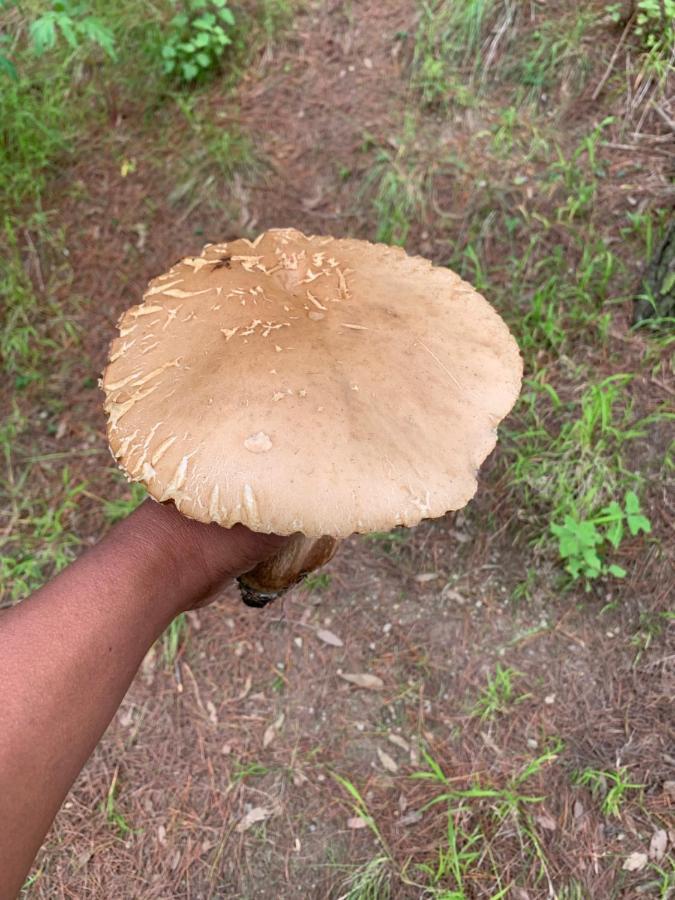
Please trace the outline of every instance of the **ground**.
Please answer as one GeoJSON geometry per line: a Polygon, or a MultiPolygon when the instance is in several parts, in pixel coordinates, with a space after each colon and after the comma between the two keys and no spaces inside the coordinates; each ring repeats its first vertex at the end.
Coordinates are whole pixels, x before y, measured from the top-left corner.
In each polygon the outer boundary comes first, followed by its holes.
{"type": "Polygon", "coordinates": [[[616,23],[602,4],[545,3],[418,4],[412,0],[286,3],[246,5],[238,14],[247,25],[223,71],[195,89],[172,86],[142,71],[139,10],[119,6],[128,46],[114,66],[100,55],[58,59],[67,75],[29,91],[40,112],[45,160],[28,142],[4,153],[6,296],[1,340],[8,378],[2,389],[1,571],[5,603],[17,602],[138,502],[109,459],[97,383],[117,316],[139,298],[148,279],[211,239],[253,235],[271,225],[395,242],[458,269],[494,303],[513,329],[527,362],[523,396],[481,474],[478,494],[466,510],[415,528],[347,540],[329,566],[263,612],[244,608],[232,586],[212,605],[175,624],[148,656],[122,707],[62,809],[23,892],[29,898],[515,898],[668,898],[675,890],[674,652],[672,627],[673,501],[669,447],[673,386],[667,320],[632,328],[633,299],[642,292],[641,275],[665,230],[673,204],[672,48],[649,55],[631,4],[616,23]],[[603,545],[599,569],[575,580],[565,573],[552,525],[587,523],[601,533],[610,503],[627,504],[626,491],[634,491],[652,528],[603,545]]]}

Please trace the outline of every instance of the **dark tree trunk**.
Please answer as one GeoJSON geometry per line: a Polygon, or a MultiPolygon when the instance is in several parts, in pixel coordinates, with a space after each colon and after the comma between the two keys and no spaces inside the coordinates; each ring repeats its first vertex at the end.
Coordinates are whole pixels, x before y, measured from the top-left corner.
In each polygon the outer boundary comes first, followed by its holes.
{"type": "Polygon", "coordinates": [[[634,324],[653,318],[664,318],[675,317],[675,222],[668,227],[665,238],[652,259],[646,271],[643,283],[642,295],[635,300],[633,319],[634,324]]]}

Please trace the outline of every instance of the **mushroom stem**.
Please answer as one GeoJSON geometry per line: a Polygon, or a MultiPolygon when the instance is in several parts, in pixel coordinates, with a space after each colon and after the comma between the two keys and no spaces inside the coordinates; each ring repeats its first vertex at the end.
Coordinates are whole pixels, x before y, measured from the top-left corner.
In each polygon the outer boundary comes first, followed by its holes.
{"type": "Polygon", "coordinates": [[[264,607],[301,580],[306,575],[329,561],[337,550],[338,540],[329,536],[323,536],[317,539],[309,538],[300,533],[295,533],[277,553],[238,578],[242,599],[246,605],[258,608],[264,607]]]}

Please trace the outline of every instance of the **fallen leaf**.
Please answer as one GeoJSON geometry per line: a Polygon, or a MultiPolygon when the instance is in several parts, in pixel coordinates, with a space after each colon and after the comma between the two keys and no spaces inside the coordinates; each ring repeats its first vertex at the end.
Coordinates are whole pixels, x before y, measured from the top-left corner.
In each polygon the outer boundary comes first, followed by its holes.
{"type": "Polygon", "coordinates": [[[395,733],[390,733],[388,736],[388,740],[393,744],[397,746],[401,749],[406,752],[406,753],[410,751],[410,746],[408,742],[401,736],[395,733]]]}
{"type": "Polygon", "coordinates": [[[384,686],[382,679],[374,675],[366,673],[358,673],[354,674],[346,673],[340,673],[340,677],[358,687],[374,690],[381,690],[384,686]]]}
{"type": "Polygon", "coordinates": [[[662,786],[665,793],[669,795],[672,800],[675,800],[675,781],[664,781],[662,786]]]}
{"type": "Polygon", "coordinates": [[[421,573],[415,576],[414,580],[419,583],[426,583],[434,580],[438,578],[437,573],[431,572],[429,573],[421,573]]]}
{"type": "Polygon", "coordinates": [[[664,858],[668,843],[668,836],[665,830],[659,829],[653,833],[650,843],[649,850],[649,858],[655,862],[659,862],[664,858]]]}
{"type": "Polygon", "coordinates": [[[444,601],[453,601],[460,605],[465,605],[467,602],[466,598],[455,589],[448,585],[446,585],[441,592],[441,599],[444,601]]]}
{"type": "Polygon", "coordinates": [[[282,713],[275,722],[268,726],[263,735],[263,748],[267,748],[272,743],[283,724],[284,718],[284,714],[282,713]]]}
{"type": "Polygon", "coordinates": [[[362,818],[357,816],[347,819],[347,827],[351,829],[361,829],[367,827],[368,823],[362,818]]]}
{"type": "Polygon", "coordinates": [[[157,829],[157,835],[159,843],[163,846],[167,846],[166,833],[166,829],[164,825],[160,824],[157,829]]]}
{"type": "Polygon", "coordinates": [[[555,831],[557,827],[556,821],[543,809],[540,813],[535,816],[536,820],[542,828],[551,831],[555,831]]]}
{"type": "Polygon", "coordinates": [[[398,770],[398,766],[391,756],[382,750],[378,746],[377,751],[378,757],[382,765],[385,769],[391,773],[396,773],[398,770]]]}
{"type": "Polygon", "coordinates": [[[408,826],[416,824],[422,819],[422,813],[419,811],[412,811],[399,819],[399,824],[404,826],[408,826]]]}
{"type": "Polygon", "coordinates": [[[252,684],[252,677],[249,673],[246,678],[244,687],[241,693],[237,696],[236,700],[242,700],[247,696],[250,691],[252,684]]]}
{"type": "Polygon", "coordinates": [[[211,700],[207,700],[206,707],[208,713],[208,717],[212,724],[217,725],[218,723],[218,717],[215,705],[211,700]]]}
{"type": "Polygon", "coordinates": [[[344,646],[343,642],[339,637],[329,630],[325,629],[320,629],[315,633],[318,639],[327,644],[334,647],[340,647],[344,646]]]}
{"type": "Polygon", "coordinates": [[[486,746],[493,752],[498,756],[501,755],[502,751],[496,743],[490,734],[486,732],[481,732],[481,736],[486,746]]]}
{"type": "Polygon", "coordinates": [[[573,811],[575,819],[578,819],[585,815],[585,811],[584,806],[580,800],[576,800],[574,803],[573,811]]]}
{"type": "Polygon", "coordinates": [[[623,864],[622,869],[626,871],[640,871],[647,865],[648,859],[648,854],[641,852],[632,852],[626,859],[623,864]]]}
{"type": "Polygon", "coordinates": [[[275,811],[273,808],[263,807],[254,807],[240,820],[235,829],[239,833],[243,833],[250,829],[255,824],[259,822],[264,821],[272,816],[275,811]]]}

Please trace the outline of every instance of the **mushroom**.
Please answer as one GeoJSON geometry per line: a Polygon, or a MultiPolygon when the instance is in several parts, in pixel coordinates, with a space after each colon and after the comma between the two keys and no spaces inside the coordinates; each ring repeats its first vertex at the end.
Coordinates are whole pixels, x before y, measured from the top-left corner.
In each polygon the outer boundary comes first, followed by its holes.
{"type": "Polygon", "coordinates": [[[406,254],[403,249],[357,240],[305,235],[294,229],[271,229],[255,239],[207,245],[200,256],[187,257],[150,282],[141,303],[123,313],[102,382],[111,451],[129,479],[142,482],[157,501],[172,501],[185,516],[228,527],[240,522],[255,531],[294,536],[277,555],[240,579],[245,602],[260,606],[331,557],[340,537],[410,525],[463,507],[476,492],[478,468],[497,442],[497,425],[513,406],[521,387],[522,363],[518,348],[505,323],[483,297],[451,270],[406,254]]]}

